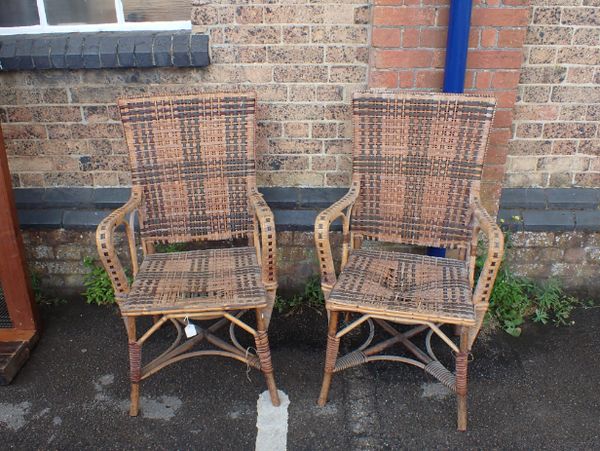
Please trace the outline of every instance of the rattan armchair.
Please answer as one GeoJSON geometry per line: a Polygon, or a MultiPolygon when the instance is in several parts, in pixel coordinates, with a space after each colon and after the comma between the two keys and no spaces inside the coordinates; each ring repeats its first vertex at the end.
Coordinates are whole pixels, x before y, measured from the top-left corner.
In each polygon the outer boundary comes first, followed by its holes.
{"type": "Polygon", "coordinates": [[[356,93],[353,103],[354,141],[352,186],[344,197],[318,215],[315,226],[315,238],[329,321],[324,378],[318,404],[326,404],[333,373],[368,362],[386,360],[414,365],[435,378],[456,393],[458,400],[458,430],[465,430],[467,425],[467,364],[470,351],[482,325],[492,289],[503,254],[503,234],[478,199],[483,160],[496,105],[492,98],[460,95],[376,92],[356,93]],[[441,258],[372,246],[365,246],[366,241],[380,241],[418,247],[440,247],[451,250],[454,258],[441,258]],[[370,325],[370,333],[365,343],[356,350],[338,358],[340,338],[363,323],[370,325]],[[343,242],[340,273],[336,274],[329,238],[330,224],[341,217],[343,226],[343,242]],[[455,373],[445,369],[432,350],[431,338],[435,335],[455,353],[455,373]],[[475,265],[478,237],[481,230],[488,239],[487,257],[475,286],[475,265]],[[390,338],[373,345],[374,324],[379,325],[390,338]],[[408,354],[385,355],[383,351],[395,344],[403,345],[408,354]],[[424,333],[424,350],[410,340],[424,333]],[[458,344],[446,333],[448,324],[459,337],[458,344]],[[340,311],[345,313],[345,327],[338,328],[340,311]],[[390,323],[405,325],[402,332],[390,323]]]}
{"type": "Polygon", "coordinates": [[[97,246],[101,260],[111,279],[127,332],[130,362],[131,398],[130,416],[138,415],[140,382],[170,364],[196,356],[220,356],[233,358],[264,372],[273,405],[279,405],[267,335],[267,329],[277,286],[275,267],[275,229],[273,215],[256,188],[255,173],[255,96],[251,93],[208,93],[170,97],[149,97],[120,100],[119,105],[132,167],[132,194],[130,200],[103,220],[97,230],[97,246]],[[166,323],[171,323],[177,331],[177,339],[164,353],[142,366],[142,348],[145,342],[166,323]],[[129,283],[114,246],[114,232],[121,225],[125,225],[134,282],[129,283]],[[216,242],[222,246],[205,246],[185,252],[156,253],[157,243],[216,242]],[[254,336],[257,356],[240,345],[235,335],[235,325],[254,336]],[[211,325],[196,328],[197,335],[185,340],[183,330],[190,321],[214,321],[211,325]],[[144,261],[138,266],[134,224],[137,212],[144,261]],[[136,332],[136,319],[150,315],[155,321],[142,335],[136,332]],[[256,316],[256,328],[243,321],[242,314],[252,310],[256,316]],[[229,324],[231,343],[217,336],[216,331],[229,324]],[[203,341],[218,349],[191,350],[203,341]]]}

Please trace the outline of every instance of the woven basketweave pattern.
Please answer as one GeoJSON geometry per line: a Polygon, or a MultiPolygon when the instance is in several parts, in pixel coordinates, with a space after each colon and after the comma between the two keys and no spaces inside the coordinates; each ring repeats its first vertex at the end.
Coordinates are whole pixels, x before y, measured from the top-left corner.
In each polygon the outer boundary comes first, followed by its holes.
{"type": "Polygon", "coordinates": [[[494,113],[495,99],[484,97],[470,97],[440,94],[389,93],[356,93],[353,103],[354,137],[353,176],[360,181],[360,194],[352,212],[352,231],[369,238],[415,245],[428,245],[446,247],[464,247],[471,237],[469,222],[471,217],[470,202],[473,194],[478,194],[487,139],[494,113]]]}
{"type": "Polygon", "coordinates": [[[126,301],[120,304],[121,312],[126,315],[135,313],[148,312],[156,313],[195,312],[214,309],[225,310],[238,308],[243,309],[266,306],[266,293],[262,282],[255,249],[247,247],[235,248],[213,249],[184,252],[152,254],[147,256],[141,266],[126,301]]]}
{"type": "Polygon", "coordinates": [[[352,253],[328,299],[328,306],[338,309],[387,314],[407,318],[461,324],[474,324],[475,315],[468,275],[468,266],[464,261],[395,252],[360,249],[352,253]]]}
{"type": "Polygon", "coordinates": [[[146,241],[188,241],[196,239],[228,239],[252,233],[254,225],[248,199],[249,190],[255,186],[255,151],[254,147],[255,99],[252,93],[211,93],[168,97],[150,97],[120,100],[119,104],[126,138],[130,152],[133,185],[142,187],[143,196],[141,234],[146,241]]]}

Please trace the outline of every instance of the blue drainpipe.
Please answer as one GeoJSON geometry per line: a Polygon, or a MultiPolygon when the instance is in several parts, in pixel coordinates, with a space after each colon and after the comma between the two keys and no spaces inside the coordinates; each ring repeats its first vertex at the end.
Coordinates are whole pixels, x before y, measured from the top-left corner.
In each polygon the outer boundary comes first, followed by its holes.
{"type": "Polygon", "coordinates": [[[470,27],[472,4],[472,0],[451,0],[449,15],[446,56],[444,78],[444,84],[443,91],[451,93],[462,93],[464,89],[470,27]]]}
{"type": "MultiPolygon", "coordinates": [[[[450,93],[460,93],[464,92],[464,87],[468,49],[472,4],[472,0],[451,0],[449,15],[444,81],[443,91],[450,93]]],[[[443,248],[430,247],[428,250],[428,255],[438,257],[444,257],[446,252],[443,248]]]]}

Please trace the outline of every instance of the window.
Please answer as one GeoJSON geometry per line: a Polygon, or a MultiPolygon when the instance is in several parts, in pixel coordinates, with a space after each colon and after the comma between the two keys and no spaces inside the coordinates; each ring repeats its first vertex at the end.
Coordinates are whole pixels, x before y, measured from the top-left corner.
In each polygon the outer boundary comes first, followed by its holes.
{"type": "Polygon", "coordinates": [[[126,30],[159,30],[190,29],[191,0],[0,0],[0,35],[12,34],[66,32],[80,31],[84,32],[126,30]]]}

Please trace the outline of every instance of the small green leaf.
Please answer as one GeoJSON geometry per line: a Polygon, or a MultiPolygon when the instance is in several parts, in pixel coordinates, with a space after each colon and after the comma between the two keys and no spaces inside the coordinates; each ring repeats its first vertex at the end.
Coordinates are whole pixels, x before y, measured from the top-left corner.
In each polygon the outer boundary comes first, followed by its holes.
{"type": "MultiPolygon", "coordinates": [[[[104,268],[96,264],[92,258],[87,255],[83,260],[84,266],[89,269],[89,273],[85,275],[83,283],[86,289],[82,294],[85,298],[88,304],[104,305],[116,303],[113,288],[110,278],[104,268]]],[[[131,283],[131,278],[126,270],[126,275],[131,283]]]]}
{"type": "Polygon", "coordinates": [[[510,327],[504,329],[507,333],[514,337],[518,337],[520,336],[522,331],[520,327],[510,327]]]}

